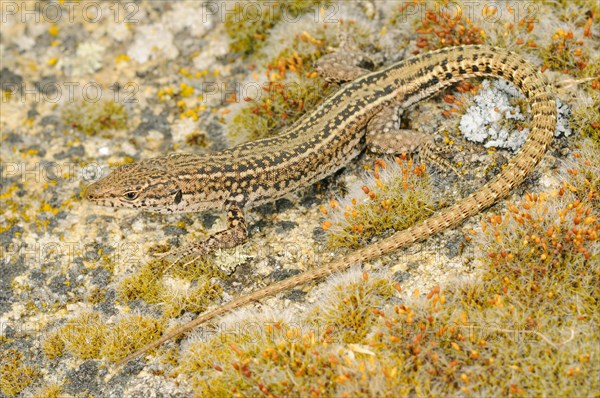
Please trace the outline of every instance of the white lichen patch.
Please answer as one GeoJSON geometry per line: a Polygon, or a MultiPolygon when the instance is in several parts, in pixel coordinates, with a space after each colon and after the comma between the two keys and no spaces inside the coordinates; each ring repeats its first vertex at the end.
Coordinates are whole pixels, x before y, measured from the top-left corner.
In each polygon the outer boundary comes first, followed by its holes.
{"type": "Polygon", "coordinates": [[[61,58],[57,65],[62,68],[66,76],[78,77],[91,74],[102,68],[106,49],[103,45],[93,42],[84,42],[78,46],[74,57],[61,58]]]}
{"type": "Polygon", "coordinates": [[[202,36],[215,27],[215,23],[219,16],[214,13],[219,10],[215,8],[216,3],[206,2],[180,2],[172,4],[172,8],[162,16],[161,21],[170,29],[174,32],[179,32],[187,28],[190,36],[197,37],[202,36]]]}
{"type": "MultiPolygon", "coordinates": [[[[522,125],[526,124],[526,118],[517,102],[524,97],[513,84],[504,80],[498,80],[491,82],[485,79],[479,92],[472,100],[474,104],[467,109],[459,124],[459,129],[466,139],[478,143],[483,143],[486,148],[493,147],[508,149],[515,151],[520,148],[527,138],[530,130],[522,125]]],[[[568,124],[570,110],[568,106],[557,99],[558,120],[554,136],[569,136],[573,133],[568,124]]]]}
{"type": "Polygon", "coordinates": [[[198,124],[193,119],[189,118],[184,118],[178,119],[173,123],[172,129],[173,139],[177,142],[184,142],[187,136],[198,130],[198,124]]]}
{"type": "Polygon", "coordinates": [[[174,43],[174,36],[172,32],[168,30],[165,26],[159,23],[149,25],[139,26],[136,35],[134,43],[128,49],[127,54],[130,58],[139,63],[144,63],[154,58],[163,57],[170,60],[174,59],[179,55],[179,51],[174,43]]]}
{"type": "Polygon", "coordinates": [[[227,40],[224,39],[222,35],[218,35],[214,40],[209,40],[206,47],[193,59],[193,65],[196,69],[201,70],[205,70],[210,68],[216,58],[227,54],[227,40]]]}
{"type": "Polygon", "coordinates": [[[222,271],[229,275],[233,273],[237,267],[247,261],[251,257],[243,246],[239,246],[232,249],[224,249],[226,250],[219,249],[215,251],[215,266],[222,271]]]}

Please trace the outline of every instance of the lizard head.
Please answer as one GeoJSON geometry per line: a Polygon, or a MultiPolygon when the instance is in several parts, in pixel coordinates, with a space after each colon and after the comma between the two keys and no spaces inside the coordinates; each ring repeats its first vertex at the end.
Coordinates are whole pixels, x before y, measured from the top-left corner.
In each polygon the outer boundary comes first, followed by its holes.
{"type": "Polygon", "coordinates": [[[90,201],[102,206],[139,208],[146,211],[166,213],[181,212],[185,207],[182,191],[178,184],[177,179],[172,177],[166,169],[159,164],[151,161],[141,161],[143,162],[122,165],[118,167],[107,176],[89,185],[85,192],[85,198],[90,201]]]}

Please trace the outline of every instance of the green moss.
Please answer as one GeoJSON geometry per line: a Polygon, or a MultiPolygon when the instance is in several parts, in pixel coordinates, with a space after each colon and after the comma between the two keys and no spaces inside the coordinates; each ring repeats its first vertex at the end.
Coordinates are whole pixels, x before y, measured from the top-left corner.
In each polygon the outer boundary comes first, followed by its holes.
{"type": "Polygon", "coordinates": [[[256,52],[263,46],[270,30],[285,17],[287,19],[294,19],[303,14],[320,6],[324,6],[330,3],[330,1],[315,0],[291,0],[274,2],[266,0],[259,0],[258,2],[252,3],[236,2],[233,6],[231,11],[227,14],[225,22],[225,29],[231,40],[230,47],[231,51],[247,56],[256,52]]]}
{"type": "MultiPolygon", "coordinates": [[[[539,50],[539,56],[544,60],[544,66],[552,70],[559,71],[580,78],[596,77],[595,89],[598,90],[598,73],[600,69],[598,57],[592,57],[593,51],[584,40],[592,37],[591,28],[592,16],[583,17],[579,16],[578,20],[584,23],[582,36],[572,30],[560,28],[556,30],[552,36],[549,44],[539,50]]],[[[575,27],[577,22],[571,22],[571,26],[575,27]]]]}
{"type": "Polygon", "coordinates": [[[584,105],[580,105],[576,107],[571,118],[570,125],[573,130],[579,132],[582,136],[591,138],[595,143],[600,144],[600,93],[591,91],[590,95],[592,100],[590,102],[584,105]]]}
{"type": "Polygon", "coordinates": [[[114,362],[118,361],[137,350],[143,346],[159,338],[166,327],[164,321],[139,315],[131,315],[121,319],[114,325],[110,329],[107,333],[100,351],[102,356],[107,359],[114,362]]]}
{"type": "Polygon", "coordinates": [[[10,343],[14,341],[14,339],[7,338],[6,336],[2,335],[0,335],[0,346],[10,343]]]}
{"type": "Polygon", "coordinates": [[[426,7],[408,2],[400,2],[398,7],[391,13],[390,22],[392,26],[406,24],[406,16],[412,16],[415,9],[422,10],[415,15],[419,18],[412,18],[417,33],[416,42],[417,52],[426,52],[450,46],[473,44],[483,44],[485,37],[483,29],[475,25],[461,6],[449,0],[442,0],[433,7],[426,7]]]}
{"type": "Polygon", "coordinates": [[[128,117],[123,104],[118,104],[111,100],[101,100],[97,102],[80,101],[69,104],[63,109],[62,116],[63,120],[66,124],[87,135],[101,135],[106,132],[115,129],[123,129],[127,127],[127,123],[128,117]]]}
{"type": "Polygon", "coordinates": [[[362,280],[340,283],[328,290],[327,294],[313,310],[308,319],[314,320],[316,326],[326,326],[330,333],[335,335],[335,341],[349,343],[357,343],[362,342],[370,331],[374,322],[377,317],[372,310],[381,307],[394,296],[395,290],[388,281],[380,277],[371,278],[365,273],[362,280]]]}
{"type": "Polygon", "coordinates": [[[590,139],[584,139],[581,143],[581,147],[573,155],[573,159],[564,170],[563,174],[566,174],[564,182],[565,188],[574,193],[580,200],[590,203],[597,208],[600,201],[600,142],[590,139]]]}
{"type": "Polygon", "coordinates": [[[306,44],[306,39],[299,37],[294,39],[295,44],[281,53],[268,63],[268,83],[258,99],[252,101],[235,113],[229,125],[229,130],[234,141],[252,141],[273,136],[279,134],[280,130],[292,124],[308,111],[316,106],[325,98],[336,90],[336,86],[328,84],[316,74],[313,68],[314,63],[322,56],[327,43],[324,31],[320,31],[317,38],[311,38],[310,42],[306,44]],[[303,43],[303,51],[298,50],[303,43]]]}
{"type": "Polygon", "coordinates": [[[215,267],[211,257],[203,257],[188,264],[189,259],[185,259],[170,267],[169,270],[169,274],[176,278],[192,281],[204,278],[210,279],[215,278],[223,278],[224,274],[222,271],[215,267]]]}
{"type": "Polygon", "coordinates": [[[106,297],[107,289],[105,288],[101,288],[97,286],[93,286],[90,290],[86,296],[86,300],[90,303],[94,305],[100,304],[101,303],[105,301],[106,297]]]}
{"type": "Polygon", "coordinates": [[[194,313],[200,313],[205,311],[208,305],[221,296],[222,292],[222,288],[205,278],[201,278],[194,282],[195,285],[183,289],[180,287],[170,288],[166,288],[162,290],[163,300],[162,304],[163,310],[163,315],[168,318],[176,317],[187,311],[194,313]]]}
{"type": "Polygon", "coordinates": [[[566,324],[578,324],[580,320],[593,318],[598,306],[595,299],[600,292],[600,271],[597,260],[600,223],[590,204],[579,200],[570,191],[563,190],[550,194],[528,195],[519,205],[509,205],[509,210],[502,216],[491,216],[482,224],[485,234],[481,244],[487,254],[483,259],[488,271],[483,276],[483,280],[489,282],[486,292],[498,307],[515,309],[505,312],[507,318],[518,308],[524,305],[519,318],[503,320],[505,324],[516,323],[519,327],[527,329],[536,328],[541,324],[547,323],[549,314],[556,316],[551,332],[566,324]],[[573,313],[573,304],[577,306],[577,313],[573,313]]]}
{"type": "Polygon", "coordinates": [[[50,360],[63,355],[63,348],[81,359],[105,358],[111,361],[118,361],[142,346],[160,337],[165,328],[165,321],[137,315],[130,315],[122,318],[114,324],[107,325],[101,318],[99,314],[92,312],[87,312],[74,319],[70,320],[67,324],[48,336],[44,342],[43,347],[45,354],[50,360]]]}
{"type": "Polygon", "coordinates": [[[595,23],[597,24],[598,17],[600,14],[600,6],[596,0],[559,0],[551,3],[546,4],[550,7],[554,7],[561,21],[568,21],[577,23],[579,27],[584,27],[588,19],[595,19],[595,23]]]}
{"type": "Polygon", "coordinates": [[[413,167],[412,162],[397,159],[396,163],[379,161],[383,165],[390,170],[381,169],[381,165],[376,165],[373,175],[374,183],[364,183],[362,197],[354,197],[344,201],[350,203],[341,205],[333,200],[331,210],[322,208],[323,212],[327,213],[329,218],[322,225],[328,232],[327,240],[328,246],[333,249],[341,247],[352,248],[358,248],[369,243],[372,238],[379,236],[391,230],[402,230],[430,216],[435,211],[431,193],[432,188],[423,167],[413,167]]]}
{"type": "Polygon", "coordinates": [[[338,372],[337,368],[341,363],[335,347],[327,348],[320,336],[311,333],[299,334],[296,326],[283,323],[267,324],[252,322],[248,325],[240,324],[241,330],[248,331],[241,334],[231,333],[224,334],[217,338],[193,343],[180,360],[180,365],[174,373],[184,375],[190,382],[196,396],[332,396],[331,392],[335,389],[335,382],[338,372]]]}
{"type": "MultiPolygon", "coordinates": [[[[92,312],[85,312],[75,318],[68,321],[66,325],[57,330],[58,335],[63,342],[66,350],[81,359],[85,359],[98,358],[101,345],[108,328],[98,313],[92,312]]],[[[50,354],[55,353],[59,353],[58,346],[53,349],[49,349],[50,354]]]]}
{"type": "Polygon", "coordinates": [[[143,300],[150,304],[156,304],[160,302],[160,283],[163,270],[167,265],[167,262],[162,260],[154,260],[144,265],[140,270],[124,279],[119,285],[118,292],[120,299],[127,301],[139,299],[143,300]]]}
{"type": "Polygon", "coordinates": [[[60,385],[56,384],[49,384],[51,385],[44,386],[44,387],[37,390],[33,396],[35,398],[60,398],[64,396],[62,393],[62,388],[60,385]]]}
{"type": "Polygon", "coordinates": [[[34,367],[24,365],[22,360],[23,354],[14,349],[9,349],[0,351],[0,391],[7,396],[10,397],[16,396],[27,387],[33,383],[41,376],[38,369],[34,367]]]}
{"type": "Polygon", "coordinates": [[[323,100],[326,96],[334,91],[332,86],[327,86],[321,78],[314,77],[299,77],[297,82],[285,86],[273,83],[270,91],[270,95],[256,103],[241,109],[233,118],[230,124],[231,137],[235,140],[246,141],[253,141],[264,138],[278,135],[282,129],[290,125],[323,100]]]}
{"type": "Polygon", "coordinates": [[[224,274],[219,270],[207,259],[203,259],[187,264],[185,259],[173,265],[167,259],[160,259],[149,262],[134,274],[124,279],[119,286],[119,296],[122,300],[129,301],[139,299],[143,300],[149,304],[161,304],[163,311],[163,315],[167,317],[175,317],[186,311],[197,313],[204,311],[209,303],[222,295],[222,288],[214,281],[223,278],[224,274]]]}
{"type": "Polygon", "coordinates": [[[56,331],[49,334],[44,340],[42,347],[44,353],[48,359],[52,360],[56,358],[61,357],[64,353],[65,348],[65,344],[59,332],[56,331]]]}
{"type": "Polygon", "coordinates": [[[208,137],[206,134],[199,131],[194,131],[186,136],[185,139],[186,144],[190,145],[191,146],[198,146],[202,148],[206,148],[208,145],[208,137]]]}

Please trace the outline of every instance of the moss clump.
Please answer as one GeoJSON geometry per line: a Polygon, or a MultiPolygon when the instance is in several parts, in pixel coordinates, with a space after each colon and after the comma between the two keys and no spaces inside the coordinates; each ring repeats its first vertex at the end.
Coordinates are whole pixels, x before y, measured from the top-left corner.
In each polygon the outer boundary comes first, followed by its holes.
{"type": "MultiPolygon", "coordinates": [[[[86,301],[91,304],[96,305],[101,303],[105,301],[106,297],[107,289],[98,287],[99,286],[94,286],[89,291],[86,296],[86,301]]],[[[108,271],[115,272],[111,269],[114,268],[111,263],[107,264],[107,268],[112,268],[108,271]]]]}
{"type": "Polygon", "coordinates": [[[206,259],[199,260],[186,265],[186,260],[182,260],[172,266],[168,260],[160,259],[151,262],[143,266],[139,271],[123,280],[119,287],[119,295],[123,300],[128,301],[139,299],[143,300],[149,304],[158,304],[162,306],[164,317],[171,317],[178,316],[187,311],[198,313],[204,311],[211,302],[222,295],[222,288],[216,283],[216,279],[222,279],[225,275],[206,259]]]}
{"type": "Polygon", "coordinates": [[[166,327],[164,321],[139,315],[131,315],[121,319],[108,330],[103,344],[100,351],[102,356],[107,359],[114,362],[118,361],[145,345],[159,338],[166,327]]]}
{"type": "Polygon", "coordinates": [[[432,188],[427,175],[423,166],[413,166],[412,161],[398,158],[393,162],[377,161],[368,182],[363,180],[360,195],[357,190],[347,195],[352,199],[344,200],[341,205],[336,201],[330,202],[330,210],[322,206],[321,211],[326,214],[328,219],[323,223],[323,227],[328,233],[327,241],[330,248],[342,247],[351,248],[357,248],[368,244],[372,238],[379,236],[391,230],[402,230],[430,216],[435,211],[431,192],[432,188]]]}
{"type": "MultiPolygon", "coordinates": [[[[595,143],[600,144],[600,93],[596,92],[590,92],[590,98],[582,104],[578,105],[573,112],[570,124],[572,129],[579,132],[582,136],[591,138],[595,143]]],[[[598,90],[600,90],[600,77],[598,80],[598,90]]],[[[598,62],[600,65],[600,60],[598,62]]]]}
{"type": "MultiPolygon", "coordinates": [[[[566,190],[562,189],[549,195],[544,193],[537,195],[528,194],[520,205],[509,205],[509,210],[503,215],[490,216],[481,224],[485,235],[481,243],[488,254],[484,260],[491,272],[484,274],[483,279],[490,282],[489,295],[503,299],[505,306],[511,303],[527,303],[527,324],[523,327],[532,327],[547,319],[547,313],[561,314],[564,319],[555,321],[557,326],[566,320],[567,313],[575,318],[597,308],[594,297],[600,294],[600,274],[597,266],[591,264],[599,254],[600,222],[590,203],[583,202],[566,190]],[[571,306],[577,303],[578,315],[571,313],[571,306]]],[[[587,318],[593,315],[588,313],[587,318]]]]}
{"type": "Polygon", "coordinates": [[[554,34],[549,45],[540,51],[540,55],[544,62],[544,66],[550,69],[559,71],[576,76],[581,76],[583,70],[588,66],[590,59],[589,50],[583,46],[583,42],[575,37],[573,32],[569,30],[558,29],[554,34]]]}
{"type": "MultiPolygon", "coordinates": [[[[469,17],[468,13],[464,12],[461,8],[457,7],[455,3],[448,0],[444,0],[435,4],[435,8],[430,7],[426,7],[424,15],[422,18],[415,19],[415,29],[417,33],[416,44],[417,49],[415,53],[431,51],[450,46],[472,44],[483,44],[485,37],[483,29],[473,24],[469,17]]],[[[392,25],[405,23],[403,16],[407,9],[421,9],[422,5],[418,0],[413,2],[402,2],[400,7],[392,16],[391,21],[392,25]]],[[[421,12],[417,15],[421,16],[421,12]]]]}
{"type": "Polygon", "coordinates": [[[36,381],[41,375],[38,369],[30,366],[24,365],[22,359],[24,355],[15,349],[9,349],[0,351],[0,391],[7,396],[10,397],[16,396],[27,387],[36,381]]]}
{"type": "Polygon", "coordinates": [[[120,284],[118,290],[119,296],[122,300],[129,301],[139,299],[143,300],[150,304],[156,304],[160,302],[160,281],[163,270],[166,266],[165,261],[159,260],[155,260],[146,264],[135,273],[125,278],[120,284]]]}
{"type": "Polygon", "coordinates": [[[382,276],[370,277],[365,272],[362,279],[358,280],[352,275],[351,281],[344,280],[336,282],[333,287],[324,290],[323,297],[319,305],[313,308],[313,313],[309,315],[308,319],[314,320],[316,327],[326,325],[331,338],[338,342],[353,343],[360,343],[365,339],[377,317],[372,310],[381,307],[393,297],[396,291],[388,281],[382,276]]]}
{"type": "Polygon", "coordinates": [[[56,331],[49,334],[44,340],[42,346],[44,353],[48,359],[52,360],[56,358],[61,357],[64,353],[65,348],[65,344],[59,332],[56,331]]]}
{"type": "Polygon", "coordinates": [[[585,139],[581,144],[581,148],[573,154],[573,160],[567,163],[563,170],[563,174],[565,174],[564,187],[575,194],[579,200],[590,203],[597,208],[600,208],[600,142],[590,139],[585,139]]]}
{"type": "Polygon", "coordinates": [[[62,391],[62,387],[60,385],[56,384],[49,384],[51,385],[44,386],[44,387],[37,390],[33,396],[35,398],[59,398],[63,397],[62,391]]]}
{"type": "Polygon", "coordinates": [[[223,289],[206,278],[196,279],[193,284],[189,284],[182,280],[178,279],[172,279],[168,282],[163,283],[161,292],[163,312],[164,316],[170,318],[179,316],[185,312],[199,313],[205,311],[208,305],[216,299],[220,297],[223,289]]]}
{"type": "Polygon", "coordinates": [[[209,257],[203,257],[188,264],[187,260],[183,260],[172,266],[169,264],[169,274],[176,278],[184,279],[188,281],[192,281],[204,278],[209,279],[217,278],[220,279],[225,276],[221,270],[215,267],[213,259],[209,257]]]}
{"type": "Polygon", "coordinates": [[[276,135],[283,128],[292,124],[308,111],[314,107],[335,90],[335,86],[327,84],[314,70],[313,65],[323,54],[327,43],[324,32],[320,32],[320,38],[315,38],[307,34],[298,36],[294,39],[295,45],[285,50],[267,64],[267,76],[268,80],[263,87],[264,90],[256,100],[244,99],[249,104],[236,112],[231,121],[229,129],[233,138],[238,141],[251,141],[276,135]],[[303,44],[303,50],[299,51],[300,44],[303,44]]]}
{"type": "Polygon", "coordinates": [[[64,349],[81,359],[104,358],[113,361],[118,361],[142,346],[160,337],[165,328],[165,321],[137,315],[132,315],[122,318],[114,324],[108,325],[103,321],[98,313],[92,312],[86,312],[73,319],[46,338],[43,345],[44,353],[50,360],[63,355],[64,349]]]}
{"type": "Polygon", "coordinates": [[[118,104],[111,100],[101,100],[97,102],[80,101],[67,105],[63,110],[62,117],[65,123],[79,131],[85,134],[90,135],[102,134],[109,130],[126,128],[128,117],[123,104],[118,104]]]}
{"type": "Polygon", "coordinates": [[[225,333],[209,340],[191,344],[180,360],[180,365],[174,372],[185,375],[197,396],[332,396],[338,374],[338,368],[343,362],[339,356],[337,346],[327,347],[327,336],[318,335],[311,331],[304,333],[297,325],[280,322],[257,322],[253,320],[249,324],[239,323],[241,333],[225,333]]]}
{"type": "Polygon", "coordinates": [[[320,0],[289,0],[276,2],[265,0],[261,0],[255,3],[236,2],[231,11],[227,15],[225,22],[225,28],[231,40],[230,47],[231,51],[247,56],[262,48],[268,36],[269,31],[279,22],[284,18],[296,19],[297,17],[321,6],[325,6],[331,3],[329,0],[324,1],[320,0]]]}
{"type": "MultiPolygon", "coordinates": [[[[101,318],[99,314],[94,312],[85,312],[75,318],[68,321],[68,323],[57,331],[58,335],[63,342],[66,350],[81,359],[85,359],[98,358],[103,341],[108,328],[101,318]]],[[[54,348],[50,348],[46,355],[60,352],[55,344],[54,348]]]]}
{"type": "Polygon", "coordinates": [[[231,137],[235,140],[244,141],[253,141],[264,138],[274,136],[280,133],[282,129],[290,125],[323,100],[332,91],[331,86],[327,86],[322,79],[316,76],[299,77],[297,82],[287,85],[271,81],[267,87],[270,94],[267,99],[261,95],[261,100],[241,109],[233,118],[230,125],[231,137]]]}
{"type": "Polygon", "coordinates": [[[573,11],[579,14],[585,13],[590,18],[600,15],[600,5],[596,1],[590,0],[558,0],[547,5],[554,7],[560,12],[565,12],[569,10],[573,11]],[[570,5],[574,5],[578,7],[573,7],[569,8],[570,5]]]}
{"type": "Polygon", "coordinates": [[[194,131],[185,137],[185,141],[187,145],[194,146],[198,146],[204,148],[208,147],[208,137],[205,133],[198,131],[194,131]]]}

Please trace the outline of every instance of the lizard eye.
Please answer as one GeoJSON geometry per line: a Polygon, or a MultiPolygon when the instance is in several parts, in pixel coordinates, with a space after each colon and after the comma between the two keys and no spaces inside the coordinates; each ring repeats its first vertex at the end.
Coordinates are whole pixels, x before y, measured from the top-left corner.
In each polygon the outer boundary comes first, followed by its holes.
{"type": "Polygon", "coordinates": [[[122,196],[125,200],[130,201],[135,200],[138,196],[138,192],[132,191],[128,192],[127,192],[122,196]]]}

